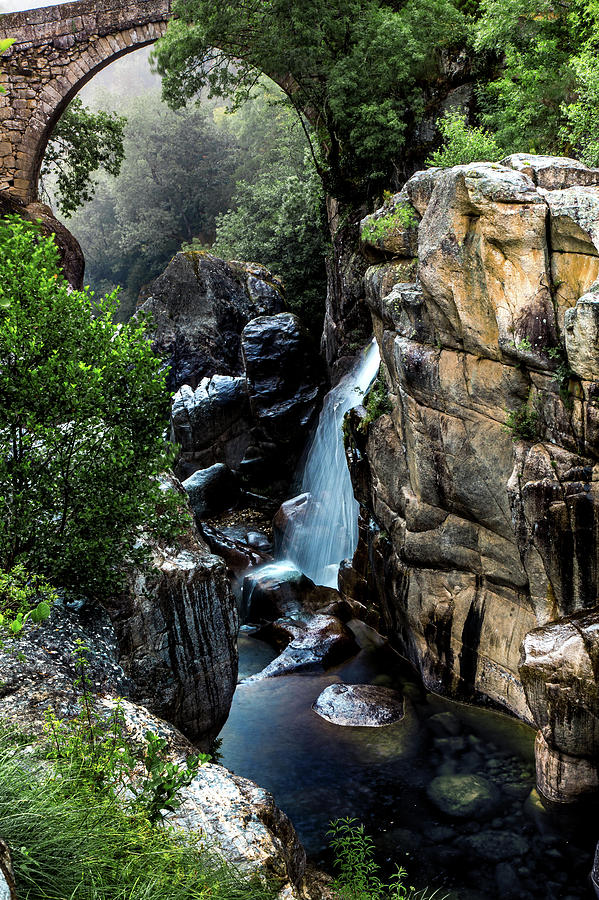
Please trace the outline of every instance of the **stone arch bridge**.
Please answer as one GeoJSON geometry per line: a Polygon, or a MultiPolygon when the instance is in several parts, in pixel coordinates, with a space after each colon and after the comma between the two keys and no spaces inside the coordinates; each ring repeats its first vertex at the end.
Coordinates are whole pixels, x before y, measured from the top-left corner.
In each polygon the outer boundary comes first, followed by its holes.
{"type": "Polygon", "coordinates": [[[123,55],[154,42],[164,34],[170,14],[171,0],[78,0],[74,2],[0,16],[0,38],[15,38],[15,43],[0,59],[0,82],[7,92],[0,95],[0,192],[4,191],[27,204],[36,200],[39,173],[46,146],[53,129],[68,104],[78,92],[99,70],[123,55]]]}

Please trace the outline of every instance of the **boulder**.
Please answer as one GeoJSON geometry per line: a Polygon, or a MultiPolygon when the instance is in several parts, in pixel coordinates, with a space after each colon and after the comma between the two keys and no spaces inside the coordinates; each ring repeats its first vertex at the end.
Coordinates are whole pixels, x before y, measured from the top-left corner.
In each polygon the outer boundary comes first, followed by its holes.
{"type": "Polygon", "coordinates": [[[240,497],[240,486],[234,474],[225,464],[217,463],[205,469],[198,470],[182,482],[182,486],[188,495],[189,503],[197,521],[210,516],[224,511],[233,507],[240,497]]]}
{"type": "Polygon", "coordinates": [[[379,727],[391,724],[400,720],[404,714],[403,698],[395,690],[371,685],[357,685],[335,684],[324,689],[311,708],[321,717],[334,724],[346,726],[379,727]]]}
{"type": "Polygon", "coordinates": [[[273,520],[274,544],[276,554],[282,557],[286,554],[287,545],[285,539],[285,534],[289,532],[290,526],[295,530],[302,525],[308,510],[310,495],[309,493],[304,493],[285,501],[279,508],[273,520]]]}
{"type": "Polygon", "coordinates": [[[442,812],[450,818],[483,820],[491,817],[498,806],[500,798],[498,790],[492,783],[482,776],[478,775],[446,775],[434,778],[430,783],[427,789],[427,793],[432,803],[442,812]]]}
{"type": "Polygon", "coordinates": [[[230,575],[237,579],[246,573],[248,569],[262,565],[273,559],[266,551],[259,550],[251,545],[247,539],[239,540],[226,535],[226,529],[220,530],[204,523],[200,526],[202,535],[206,541],[211,551],[223,559],[230,575]]]}
{"type": "MultiPolygon", "coordinates": [[[[127,588],[107,605],[119,644],[119,661],[134,684],[129,696],[163,718],[168,718],[191,739],[205,746],[215,737],[227,718],[237,679],[237,647],[238,613],[224,562],[212,554],[194,526],[190,525],[186,533],[178,537],[176,546],[146,541],[152,564],[131,580],[127,588]]],[[[175,478],[164,481],[164,489],[176,491],[184,505],[186,495],[175,478]]]]}
{"type": "Polygon", "coordinates": [[[318,614],[303,617],[287,618],[278,619],[258,632],[259,637],[272,643],[285,646],[280,655],[260,672],[246,679],[244,683],[300,672],[322,671],[345,660],[359,652],[352,632],[334,616],[318,614]]]}
{"type": "Polygon", "coordinates": [[[172,439],[180,445],[183,458],[186,464],[192,464],[197,468],[205,468],[218,461],[223,462],[233,469],[239,466],[251,441],[250,433],[252,426],[245,376],[214,375],[202,379],[195,391],[187,384],[182,386],[173,398],[171,414],[172,439]]]}
{"type": "Polygon", "coordinates": [[[304,438],[318,411],[323,373],[321,361],[309,335],[296,316],[290,313],[281,313],[274,315],[257,317],[247,324],[241,336],[241,345],[252,412],[256,421],[270,439],[284,446],[294,446],[300,437],[304,438]]]}
{"type": "Polygon", "coordinates": [[[162,357],[169,368],[168,385],[174,391],[186,383],[194,389],[203,378],[218,372],[223,375],[241,374],[240,335],[245,325],[256,316],[278,313],[284,308],[282,284],[263,267],[247,263],[228,263],[203,251],[177,253],[167,268],[147,289],[149,296],[136,315],[151,315],[152,324],[149,332],[155,353],[162,357]]]}
{"type": "Polygon", "coordinates": [[[282,616],[291,616],[303,610],[306,597],[315,586],[293,563],[281,561],[268,564],[246,575],[243,585],[243,607],[245,611],[245,618],[249,621],[271,621],[282,616]]]}

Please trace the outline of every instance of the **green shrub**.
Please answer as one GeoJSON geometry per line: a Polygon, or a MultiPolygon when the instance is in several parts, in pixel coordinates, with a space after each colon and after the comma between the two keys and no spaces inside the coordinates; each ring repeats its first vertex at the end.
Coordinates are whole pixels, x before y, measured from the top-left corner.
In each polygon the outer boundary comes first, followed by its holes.
{"type": "Polygon", "coordinates": [[[142,552],[135,548],[142,529],[157,528],[160,511],[166,527],[181,518],[175,510],[176,498],[161,492],[157,477],[173,457],[162,435],[169,405],[160,361],[153,355],[142,324],[114,325],[113,316],[117,303],[115,294],[97,302],[88,291],[71,291],[60,269],[58,251],[52,238],[43,236],[37,227],[14,216],[0,220],[0,247],[3,277],[0,281],[0,567],[9,572],[18,563],[58,584],[100,599],[122,586],[124,568],[141,563],[142,552]]]}
{"type": "Polygon", "coordinates": [[[464,114],[455,111],[446,113],[437,123],[443,139],[443,145],[426,160],[426,164],[430,166],[449,167],[476,162],[488,161],[492,162],[500,160],[505,154],[491,133],[481,128],[468,126],[464,114]]]}
{"type": "Polygon", "coordinates": [[[516,410],[510,411],[507,417],[505,428],[511,432],[514,441],[521,439],[529,441],[533,441],[537,439],[540,433],[541,419],[538,403],[533,397],[531,391],[527,400],[522,403],[516,410]]]}
{"type": "Polygon", "coordinates": [[[358,824],[356,819],[348,817],[331,822],[331,828],[328,833],[331,837],[330,843],[335,855],[335,867],[339,871],[333,886],[340,900],[431,900],[439,895],[437,891],[430,893],[427,888],[417,892],[413,886],[406,886],[407,871],[399,866],[387,885],[378,876],[379,868],[374,859],[374,842],[366,833],[362,824],[358,824]]]}
{"type": "Polygon", "coordinates": [[[365,405],[366,411],[366,416],[360,421],[360,430],[366,431],[370,423],[387,413],[391,412],[392,408],[388,393],[388,389],[383,375],[380,372],[368,393],[365,405]]]}
{"type": "Polygon", "coordinates": [[[195,838],[159,824],[153,824],[143,815],[128,813],[109,790],[98,791],[74,773],[54,766],[36,756],[35,747],[23,746],[24,741],[5,729],[0,729],[0,815],[3,839],[10,845],[19,900],[158,900],[272,900],[276,892],[256,878],[251,879],[225,863],[220,855],[209,848],[199,834],[195,838]]]}
{"type": "Polygon", "coordinates": [[[369,220],[362,229],[361,237],[363,241],[367,241],[375,244],[380,240],[387,238],[400,233],[405,230],[411,229],[417,227],[418,221],[415,213],[411,206],[405,203],[401,203],[396,206],[394,210],[378,218],[369,220]]]}
{"type": "Polygon", "coordinates": [[[30,574],[22,564],[17,564],[9,573],[0,569],[0,632],[5,631],[9,636],[16,637],[21,633],[26,623],[30,620],[36,624],[42,622],[50,615],[51,605],[56,599],[56,594],[54,590],[43,577],[30,574]]]}

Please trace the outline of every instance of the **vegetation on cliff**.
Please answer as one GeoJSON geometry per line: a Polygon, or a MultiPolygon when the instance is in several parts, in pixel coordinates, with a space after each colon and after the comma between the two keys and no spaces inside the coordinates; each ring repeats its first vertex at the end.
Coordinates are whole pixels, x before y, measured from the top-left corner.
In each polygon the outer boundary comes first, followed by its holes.
{"type": "Polygon", "coordinates": [[[142,529],[157,528],[160,510],[167,526],[177,520],[170,499],[161,492],[157,477],[167,466],[171,455],[162,436],[168,401],[160,361],[153,356],[142,324],[115,326],[112,319],[116,304],[115,295],[97,301],[89,292],[72,291],[60,271],[58,252],[53,239],[43,236],[37,227],[14,216],[0,221],[0,245],[3,264],[0,304],[0,567],[9,572],[18,562],[54,583],[100,599],[118,588],[126,568],[142,559],[135,545],[142,529]]]}
{"type": "Polygon", "coordinates": [[[391,172],[426,107],[430,87],[441,74],[443,54],[456,49],[467,37],[467,17],[449,0],[413,0],[400,6],[370,0],[346,0],[331,5],[321,0],[291,4],[274,0],[264,3],[233,2],[225,4],[200,0],[177,0],[166,37],[156,46],[155,57],[159,71],[164,75],[164,96],[177,108],[206,88],[215,96],[231,97],[237,105],[247,98],[261,72],[283,85],[288,102],[303,124],[317,170],[327,191],[338,197],[356,198],[370,184],[380,184],[391,172]]]}
{"type": "Polygon", "coordinates": [[[257,878],[251,879],[228,865],[220,855],[206,847],[205,842],[150,820],[140,809],[127,810],[108,783],[99,783],[80,756],[80,766],[45,762],[43,747],[4,728],[0,728],[0,816],[2,820],[2,837],[10,844],[18,894],[25,900],[59,900],[75,896],[84,900],[148,900],[151,896],[167,900],[270,900],[275,893],[257,878]]]}

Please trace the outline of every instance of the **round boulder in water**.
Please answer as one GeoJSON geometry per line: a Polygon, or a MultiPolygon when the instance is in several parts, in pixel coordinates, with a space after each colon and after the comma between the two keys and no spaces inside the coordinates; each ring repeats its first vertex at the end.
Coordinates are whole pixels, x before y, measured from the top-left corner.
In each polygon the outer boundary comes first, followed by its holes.
{"type": "Polygon", "coordinates": [[[499,793],[495,785],[482,776],[466,774],[467,775],[442,775],[435,778],[431,781],[427,789],[428,797],[436,807],[451,818],[465,818],[484,819],[491,816],[499,803],[499,793]]]}
{"type": "Polygon", "coordinates": [[[404,712],[404,700],[395,690],[369,685],[357,685],[333,684],[326,688],[313,704],[312,709],[321,717],[334,724],[346,726],[355,726],[378,727],[389,725],[403,718],[404,712]]]}

